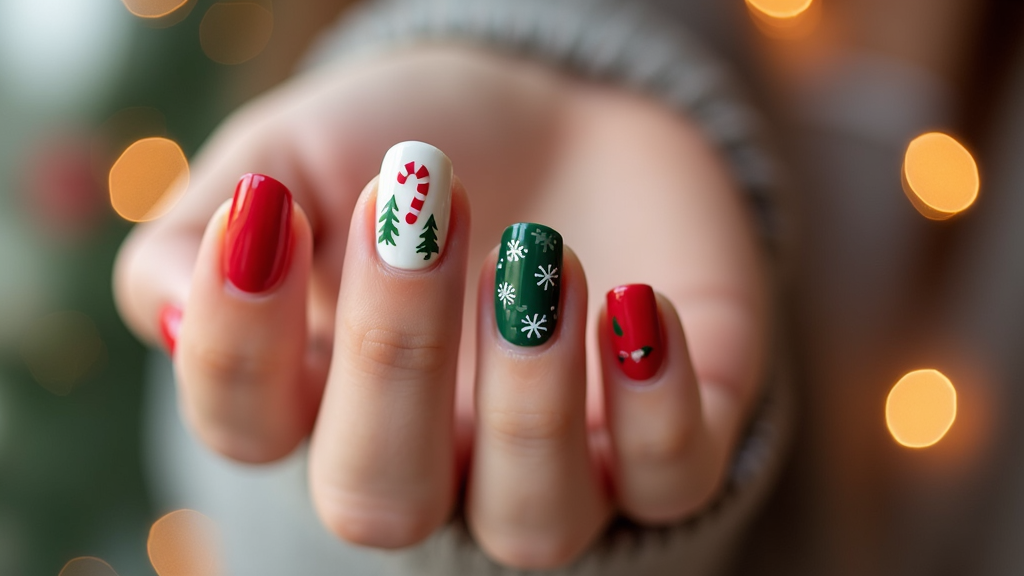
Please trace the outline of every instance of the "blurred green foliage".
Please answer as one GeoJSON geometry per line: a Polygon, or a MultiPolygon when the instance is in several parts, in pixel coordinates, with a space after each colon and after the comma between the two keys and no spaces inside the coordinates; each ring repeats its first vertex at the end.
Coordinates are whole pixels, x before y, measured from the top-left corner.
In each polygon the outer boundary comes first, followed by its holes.
{"type": "MultiPolygon", "coordinates": [[[[0,334],[9,334],[0,341],[0,575],[57,575],[64,563],[77,556],[92,555],[106,559],[122,576],[154,574],[145,555],[149,525],[164,511],[154,510],[147,493],[143,467],[145,460],[140,412],[147,350],[128,332],[115,311],[110,282],[115,253],[130,226],[105,206],[100,223],[69,241],[33,215],[28,156],[44,136],[69,128],[95,130],[119,110],[130,107],[152,107],[162,114],[168,136],[178,142],[190,157],[220,120],[237,105],[229,87],[245,65],[231,69],[207,60],[199,44],[199,22],[211,1],[199,1],[184,20],[169,28],[157,28],[131,16],[130,48],[122,57],[116,83],[102,102],[83,102],[81,106],[55,113],[42,103],[18,101],[0,90],[0,210],[0,287],[15,285],[23,275],[33,276],[37,290],[0,292],[0,334]],[[57,395],[40,385],[26,362],[25,342],[35,323],[56,311],[77,311],[92,320],[103,348],[66,395],[57,395]]],[[[61,362],[60,352],[75,346],[65,338],[49,359],[47,350],[36,351],[43,361],[61,362]]],[[[96,185],[106,192],[100,173],[96,185]]]]}

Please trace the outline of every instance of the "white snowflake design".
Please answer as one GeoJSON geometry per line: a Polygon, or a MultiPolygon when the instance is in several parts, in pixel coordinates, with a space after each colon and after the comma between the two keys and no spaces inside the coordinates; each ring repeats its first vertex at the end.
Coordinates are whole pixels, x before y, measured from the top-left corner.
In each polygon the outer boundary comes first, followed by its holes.
{"type": "Polygon", "coordinates": [[[549,286],[553,286],[555,282],[559,277],[557,268],[552,265],[548,265],[546,271],[544,266],[538,266],[540,272],[534,274],[534,276],[541,279],[535,284],[538,286],[543,286],[545,292],[549,286]]]}
{"type": "Polygon", "coordinates": [[[524,254],[527,250],[522,246],[518,240],[513,239],[508,242],[507,258],[511,261],[517,261],[523,258],[524,254]]]}
{"type": "Polygon", "coordinates": [[[538,320],[538,314],[534,314],[532,320],[528,315],[520,321],[527,325],[521,328],[521,332],[526,332],[528,339],[535,335],[539,340],[541,336],[539,331],[548,331],[543,325],[546,321],[546,315],[544,315],[538,320]]]}
{"type": "Polygon", "coordinates": [[[516,298],[515,289],[510,283],[504,282],[499,288],[497,294],[498,298],[502,301],[503,307],[507,308],[507,306],[513,304],[516,298]]]}
{"type": "Polygon", "coordinates": [[[548,233],[540,230],[534,230],[531,234],[535,239],[535,244],[543,244],[543,252],[546,253],[550,247],[550,249],[554,250],[555,238],[548,233]]]}

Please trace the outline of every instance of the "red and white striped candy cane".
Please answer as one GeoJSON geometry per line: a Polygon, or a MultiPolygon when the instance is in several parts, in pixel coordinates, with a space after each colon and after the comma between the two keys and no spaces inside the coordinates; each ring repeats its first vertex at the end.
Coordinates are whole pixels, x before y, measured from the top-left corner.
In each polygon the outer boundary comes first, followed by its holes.
{"type": "Polygon", "coordinates": [[[404,165],[405,172],[399,172],[397,176],[397,180],[399,184],[405,184],[407,180],[410,176],[414,176],[419,181],[416,188],[416,192],[411,203],[410,211],[406,216],[406,222],[413,225],[417,220],[419,214],[429,190],[429,172],[426,166],[421,164],[417,170],[415,167],[415,162],[410,162],[404,165]]]}

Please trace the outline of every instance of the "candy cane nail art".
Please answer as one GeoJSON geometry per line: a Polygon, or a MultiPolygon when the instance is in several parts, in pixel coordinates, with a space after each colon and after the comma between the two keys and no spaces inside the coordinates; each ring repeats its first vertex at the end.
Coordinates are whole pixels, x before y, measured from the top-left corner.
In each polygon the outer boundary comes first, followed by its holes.
{"type": "Polygon", "coordinates": [[[418,169],[415,162],[408,162],[404,168],[405,172],[400,172],[397,177],[398,184],[405,184],[411,176],[417,180],[416,190],[405,221],[409,224],[415,224],[422,209],[425,203],[426,197],[429,191],[429,169],[424,165],[420,165],[418,169]]]}
{"type": "Polygon", "coordinates": [[[376,244],[378,253],[385,262],[395,267],[408,270],[419,270],[431,266],[443,253],[447,235],[450,210],[452,171],[451,163],[445,154],[435,147],[422,142],[410,141],[397,144],[387,152],[382,163],[378,186],[376,205],[376,244]]]}

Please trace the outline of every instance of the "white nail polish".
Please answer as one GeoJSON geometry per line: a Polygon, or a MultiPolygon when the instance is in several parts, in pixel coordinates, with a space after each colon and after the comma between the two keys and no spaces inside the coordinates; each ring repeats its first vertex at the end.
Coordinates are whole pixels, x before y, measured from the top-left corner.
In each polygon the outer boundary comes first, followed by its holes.
{"type": "Polygon", "coordinates": [[[447,237],[451,198],[452,166],[447,156],[437,148],[423,142],[407,141],[395,145],[386,154],[382,162],[376,202],[376,244],[378,253],[385,262],[395,267],[408,270],[424,269],[434,264],[443,253],[447,237]]]}

